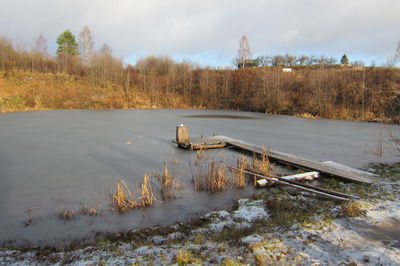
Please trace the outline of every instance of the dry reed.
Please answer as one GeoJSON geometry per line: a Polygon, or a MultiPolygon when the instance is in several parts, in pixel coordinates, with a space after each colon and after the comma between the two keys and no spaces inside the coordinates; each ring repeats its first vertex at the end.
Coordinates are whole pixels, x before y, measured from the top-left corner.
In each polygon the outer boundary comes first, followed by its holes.
{"type": "Polygon", "coordinates": [[[204,191],[215,192],[225,190],[229,184],[229,181],[227,177],[227,170],[226,166],[222,163],[217,163],[213,160],[208,166],[208,170],[206,174],[202,174],[201,171],[197,171],[197,175],[193,176],[194,186],[197,191],[204,191]]]}
{"type": "Polygon", "coordinates": [[[62,220],[72,220],[76,218],[76,214],[74,210],[66,209],[60,209],[58,210],[57,211],[57,217],[62,220]]]}
{"type": "Polygon", "coordinates": [[[122,180],[117,182],[117,192],[113,196],[113,201],[115,205],[115,210],[120,213],[124,213],[132,209],[143,208],[143,207],[152,206],[156,199],[153,192],[152,186],[149,181],[149,175],[145,174],[143,179],[143,183],[140,187],[141,189],[140,191],[141,195],[137,200],[131,192],[127,184],[122,180]]]}
{"type": "MultiPolygon", "coordinates": [[[[263,148],[262,146],[262,151],[260,155],[260,159],[258,159],[256,154],[254,153],[253,155],[252,168],[251,170],[262,175],[266,176],[270,176],[270,171],[271,167],[267,154],[267,149],[264,144],[263,148]]],[[[253,185],[256,186],[256,182],[257,180],[256,176],[254,176],[253,181],[253,185]]]]}
{"type": "Polygon", "coordinates": [[[154,200],[156,200],[155,196],[154,195],[152,187],[149,181],[149,175],[145,174],[144,177],[144,182],[141,186],[141,195],[140,200],[139,207],[144,207],[153,205],[154,200]]]}
{"type": "Polygon", "coordinates": [[[134,198],[129,188],[125,182],[125,181],[121,180],[117,182],[117,191],[113,196],[113,201],[116,207],[116,209],[119,213],[123,213],[130,210],[131,209],[138,208],[139,206],[137,202],[134,198]]]}
{"type": "Polygon", "coordinates": [[[240,170],[234,172],[233,176],[232,185],[238,188],[243,188],[246,184],[246,178],[245,180],[246,175],[244,171],[248,166],[249,163],[246,156],[244,155],[242,155],[238,158],[236,168],[240,170]]]}
{"type": "Polygon", "coordinates": [[[80,214],[83,215],[95,216],[99,215],[99,212],[94,208],[89,208],[88,205],[84,205],[84,207],[83,205],[79,211],[80,214]]]}
{"type": "Polygon", "coordinates": [[[161,191],[161,195],[164,201],[165,200],[171,198],[175,197],[174,196],[173,190],[175,186],[174,179],[174,175],[171,175],[169,172],[167,164],[165,162],[164,166],[164,170],[161,176],[161,185],[162,183],[161,191]]]}

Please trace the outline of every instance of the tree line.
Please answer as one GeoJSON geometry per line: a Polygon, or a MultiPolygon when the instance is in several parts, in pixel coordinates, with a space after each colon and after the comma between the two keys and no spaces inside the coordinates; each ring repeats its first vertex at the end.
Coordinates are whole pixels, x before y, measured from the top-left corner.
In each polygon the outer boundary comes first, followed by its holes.
{"type": "Polygon", "coordinates": [[[315,116],[340,119],[371,120],[386,118],[395,119],[400,115],[400,72],[397,68],[379,67],[343,67],[332,65],[333,59],[286,55],[263,58],[262,67],[235,69],[216,69],[199,66],[191,62],[176,62],[168,57],[148,57],[140,59],[134,66],[124,64],[121,59],[114,56],[110,47],[105,44],[96,49],[93,35],[86,26],[76,38],[70,31],[64,31],[57,39],[58,48],[56,57],[48,54],[46,38],[40,36],[36,39],[31,49],[16,48],[8,38],[0,37],[0,67],[4,78],[16,71],[41,74],[46,73],[52,75],[56,78],[68,76],[68,83],[55,93],[45,87],[47,83],[41,83],[33,89],[27,87],[25,92],[17,95],[31,109],[38,108],[38,101],[43,108],[132,108],[157,107],[214,108],[284,114],[308,114],[315,116]],[[284,65],[292,65],[293,71],[289,73],[281,71],[284,65]],[[143,100],[138,100],[139,95],[143,100]]]}

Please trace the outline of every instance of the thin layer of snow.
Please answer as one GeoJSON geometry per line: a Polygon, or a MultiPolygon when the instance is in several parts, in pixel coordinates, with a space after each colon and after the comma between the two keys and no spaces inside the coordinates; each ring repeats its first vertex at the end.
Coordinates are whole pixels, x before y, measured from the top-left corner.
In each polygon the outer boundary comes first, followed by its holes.
{"type": "Polygon", "coordinates": [[[241,242],[246,243],[261,242],[263,239],[263,237],[257,234],[253,234],[242,238],[241,241],[241,242]]]}

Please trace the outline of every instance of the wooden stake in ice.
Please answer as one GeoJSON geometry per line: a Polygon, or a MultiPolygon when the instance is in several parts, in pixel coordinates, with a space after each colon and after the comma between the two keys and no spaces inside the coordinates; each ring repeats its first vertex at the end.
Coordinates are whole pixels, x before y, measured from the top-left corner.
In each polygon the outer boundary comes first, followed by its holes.
{"type": "Polygon", "coordinates": [[[189,144],[190,142],[189,130],[188,126],[186,126],[182,124],[180,124],[180,125],[176,127],[176,140],[178,144],[189,144]]]}

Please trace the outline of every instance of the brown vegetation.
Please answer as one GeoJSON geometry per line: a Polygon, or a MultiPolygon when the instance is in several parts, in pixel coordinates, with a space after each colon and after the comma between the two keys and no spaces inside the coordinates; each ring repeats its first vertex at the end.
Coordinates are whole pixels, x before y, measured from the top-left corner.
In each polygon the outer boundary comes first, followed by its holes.
{"type": "Polygon", "coordinates": [[[161,195],[163,199],[164,200],[169,199],[174,197],[174,195],[173,190],[175,186],[174,179],[174,175],[171,175],[169,172],[167,164],[164,164],[164,170],[161,176],[161,195]]]}
{"type": "Polygon", "coordinates": [[[145,174],[144,176],[143,183],[140,187],[141,187],[141,194],[139,207],[144,207],[153,205],[154,200],[156,200],[155,196],[154,195],[152,187],[149,181],[149,175],[145,174]]]}
{"type": "Polygon", "coordinates": [[[72,210],[63,208],[58,210],[57,211],[57,217],[62,220],[72,220],[76,218],[76,212],[72,210]]]}
{"type": "Polygon", "coordinates": [[[140,194],[141,194],[139,198],[135,198],[134,194],[131,191],[125,181],[121,180],[117,182],[117,192],[113,195],[112,199],[115,206],[115,210],[120,213],[124,213],[132,209],[143,208],[143,207],[152,206],[156,199],[153,192],[152,186],[149,181],[149,175],[145,174],[143,179],[143,183],[140,187],[140,194]]]}
{"type": "Polygon", "coordinates": [[[257,173],[259,173],[265,176],[270,176],[270,168],[271,168],[267,154],[267,149],[264,145],[262,148],[261,156],[260,154],[260,159],[257,158],[256,154],[253,154],[252,170],[257,173]]]}
{"type": "Polygon", "coordinates": [[[137,208],[138,208],[138,204],[135,199],[125,181],[121,180],[117,182],[117,191],[113,196],[113,201],[115,205],[116,209],[119,213],[123,213],[132,209],[137,208]]]}
{"type": "Polygon", "coordinates": [[[228,167],[221,161],[217,162],[215,158],[210,158],[205,151],[198,151],[194,163],[191,168],[192,176],[192,180],[194,185],[194,189],[198,191],[202,191],[215,192],[222,191],[230,187],[242,188],[246,186],[246,176],[245,170],[249,168],[250,164],[245,155],[241,155],[237,160],[236,164],[236,168],[240,170],[236,171],[227,171],[229,167],[228,167]]]}
{"type": "Polygon", "coordinates": [[[199,172],[193,178],[194,186],[197,191],[205,191],[214,192],[221,191],[226,189],[229,183],[227,176],[227,170],[226,166],[222,162],[218,163],[212,160],[207,167],[206,174],[199,172]]]}
{"type": "Polygon", "coordinates": [[[89,205],[83,205],[79,211],[79,212],[81,215],[98,216],[99,214],[99,213],[95,208],[91,208],[87,206],[89,205]]]}
{"type": "Polygon", "coordinates": [[[268,66],[257,68],[229,69],[221,70],[202,68],[187,62],[177,63],[166,57],[150,57],[140,60],[135,67],[123,65],[122,61],[112,56],[110,49],[102,50],[92,54],[89,63],[79,56],[71,56],[65,55],[54,58],[45,53],[32,50],[16,50],[11,41],[4,37],[0,39],[0,112],[12,111],[71,108],[210,108],[229,109],[284,114],[304,114],[308,117],[360,120],[387,120],[396,121],[400,114],[400,98],[398,89],[400,82],[400,70],[396,68],[372,67],[342,67],[335,65],[292,66],[293,72],[282,72],[282,66],[268,66]]]}
{"type": "Polygon", "coordinates": [[[249,164],[249,163],[246,156],[245,155],[241,155],[237,160],[236,168],[240,170],[234,172],[233,174],[233,178],[232,182],[233,186],[237,187],[238,188],[243,188],[246,184],[246,175],[244,171],[245,171],[249,164]]]}

